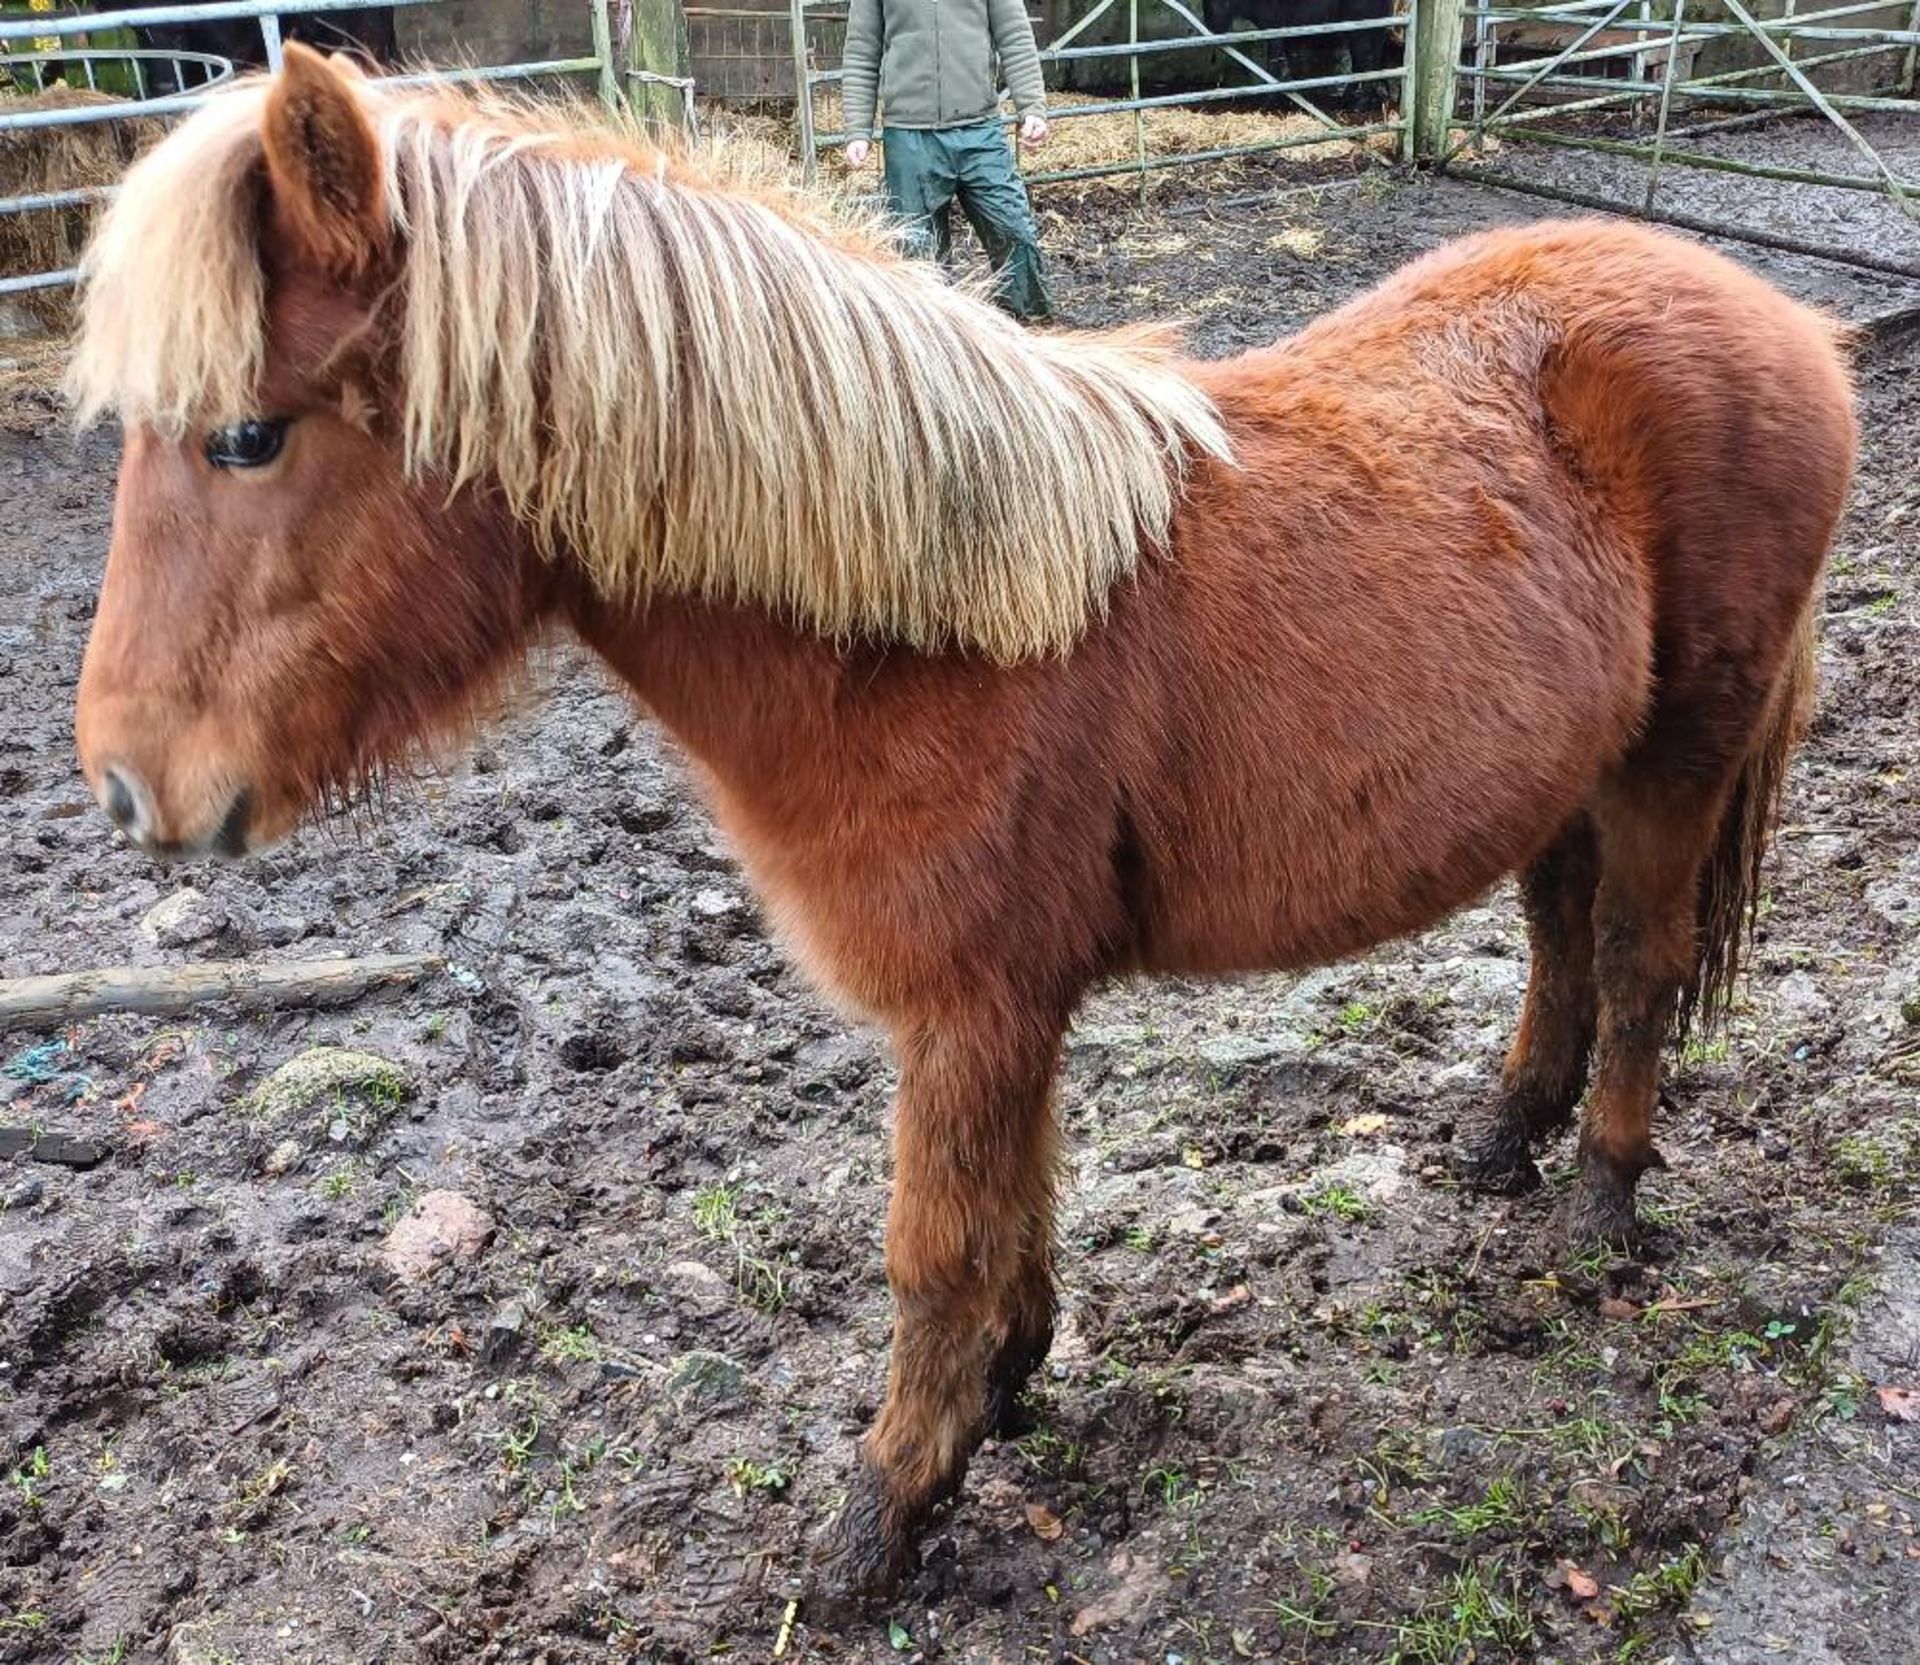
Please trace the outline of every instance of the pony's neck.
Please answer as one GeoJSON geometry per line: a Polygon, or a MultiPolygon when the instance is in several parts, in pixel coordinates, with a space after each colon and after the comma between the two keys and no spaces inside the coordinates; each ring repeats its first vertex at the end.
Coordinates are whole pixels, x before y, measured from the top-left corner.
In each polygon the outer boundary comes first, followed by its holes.
{"type": "Polygon", "coordinates": [[[578,582],[569,587],[564,608],[574,631],[621,679],[728,797],[741,802],[791,797],[798,752],[831,734],[838,693],[845,679],[880,651],[841,653],[823,639],[784,625],[762,608],[661,594],[640,605],[609,602],[578,582]]]}

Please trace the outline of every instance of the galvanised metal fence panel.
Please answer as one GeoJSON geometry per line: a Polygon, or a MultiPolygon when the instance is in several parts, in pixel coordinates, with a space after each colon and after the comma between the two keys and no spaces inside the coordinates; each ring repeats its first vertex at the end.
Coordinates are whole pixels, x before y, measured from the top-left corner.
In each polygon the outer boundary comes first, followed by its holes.
{"type": "MultiPolygon", "coordinates": [[[[124,44],[154,26],[252,19],[260,29],[260,57],[268,68],[278,68],[282,53],[280,15],[345,14],[435,4],[435,0],[208,0],[204,3],[0,17],[0,83],[46,91],[56,71],[70,86],[74,75],[92,92],[109,76],[133,87],[137,96],[43,108],[9,109],[10,100],[0,95],[0,146],[37,129],[146,122],[178,116],[196,107],[236,72],[234,61],[201,52],[161,50],[124,44]],[[196,70],[190,89],[148,97],[152,67],[165,60],[178,87],[189,87],[178,71],[196,70]]],[[[592,77],[604,101],[643,110],[649,89],[667,89],[677,100],[679,121],[690,128],[694,121],[693,86],[687,78],[644,68],[639,45],[618,29],[608,0],[582,0],[591,29],[592,54],[494,65],[473,64],[395,75],[396,83],[524,81],[556,77],[592,77]]],[[[100,185],[0,196],[0,216],[71,212],[110,195],[115,186],[100,185]]],[[[70,269],[0,273],[0,296],[66,285],[77,275],[70,269]]]]}
{"type": "MultiPolygon", "coordinates": [[[[1660,205],[1659,186],[1672,168],[1697,168],[1780,182],[1880,194],[1920,226],[1920,179],[1904,175],[1852,118],[1865,115],[1920,121],[1915,71],[1920,45],[1920,5],[1887,0],[1839,0],[1802,10],[1791,0],[1780,17],[1759,17],[1744,0],[1579,0],[1524,7],[1489,0],[1429,0],[1460,11],[1467,42],[1457,79],[1462,92],[1431,159],[1457,173],[1577,204],[1690,223],[1660,205]],[[1642,164],[1624,200],[1610,203],[1503,169],[1489,153],[1488,139],[1600,152],[1642,164]],[[1807,167],[1692,148],[1689,139],[1795,116],[1818,116],[1841,134],[1858,168],[1807,167]],[[1743,46],[1750,61],[1705,74],[1696,69],[1704,48],[1743,46]],[[1516,62],[1502,51],[1515,37],[1526,37],[1532,53],[1516,62]],[[1542,29],[1557,30],[1555,50],[1541,49],[1542,29]],[[1887,25],[1904,10],[1904,27],[1887,25]],[[1847,85],[1835,84],[1844,65],[1847,85]]],[[[1712,221],[1693,227],[1920,277],[1920,234],[1909,264],[1712,221]]]]}
{"type": "MultiPolygon", "coordinates": [[[[1155,171],[1326,144],[1331,139],[1354,141],[1391,134],[1408,150],[1414,27],[1422,0],[1406,0],[1405,10],[1396,10],[1396,0],[1370,0],[1364,16],[1323,23],[1221,32],[1212,30],[1187,0],[1123,0],[1096,0],[1039,48],[1042,67],[1110,59],[1128,62],[1129,94],[1125,98],[1048,105],[1049,123],[1130,112],[1135,118],[1135,155],[1132,160],[1026,174],[1033,184],[1155,171]],[[1150,110],[1283,102],[1311,118],[1311,129],[1273,139],[1176,154],[1150,155],[1143,118],[1150,110]],[[1376,31],[1404,32],[1406,45],[1401,64],[1380,69],[1311,76],[1277,75],[1245,50],[1264,43],[1338,43],[1345,37],[1376,31]],[[1203,52],[1219,53],[1245,77],[1229,85],[1146,95],[1140,92],[1141,62],[1203,52]],[[1383,112],[1375,121],[1347,124],[1336,119],[1314,95],[1371,87],[1380,92],[1383,112]],[[1127,20],[1125,41],[1076,45],[1095,23],[1121,15],[1127,20]],[[1171,34],[1142,36],[1143,6],[1161,28],[1172,28],[1171,34]]],[[[838,122],[822,124],[818,98],[842,83],[837,40],[825,41],[817,22],[827,16],[844,17],[844,0],[790,0],[789,21],[793,52],[798,146],[810,174],[822,153],[847,142],[838,122]]]]}

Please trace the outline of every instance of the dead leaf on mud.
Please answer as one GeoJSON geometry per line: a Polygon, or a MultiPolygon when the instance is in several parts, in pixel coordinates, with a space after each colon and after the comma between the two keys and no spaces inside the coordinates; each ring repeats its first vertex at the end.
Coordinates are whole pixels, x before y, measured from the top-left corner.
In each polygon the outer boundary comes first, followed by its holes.
{"type": "Polygon", "coordinates": [[[1883,1409],[1889,1417],[1902,1422],[1920,1422],[1920,1390],[1884,1385],[1876,1388],[1876,1395],[1883,1409]]]}
{"type": "Polygon", "coordinates": [[[1056,1514],[1043,1504],[1028,1501],[1024,1508],[1025,1517],[1030,1528],[1036,1536],[1044,1541],[1052,1542],[1061,1538],[1065,1530],[1064,1524],[1056,1514]]]}

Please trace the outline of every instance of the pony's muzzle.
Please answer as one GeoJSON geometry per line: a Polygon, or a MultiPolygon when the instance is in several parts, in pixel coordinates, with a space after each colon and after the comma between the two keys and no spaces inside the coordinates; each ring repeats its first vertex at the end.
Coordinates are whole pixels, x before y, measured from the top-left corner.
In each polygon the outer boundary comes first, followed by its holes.
{"type": "Polygon", "coordinates": [[[102,768],[95,794],[108,817],[128,840],[149,855],[160,859],[206,857],[237,859],[247,853],[253,800],[246,788],[235,790],[210,831],[191,838],[164,835],[152,792],[137,772],[122,763],[102,768]]]}

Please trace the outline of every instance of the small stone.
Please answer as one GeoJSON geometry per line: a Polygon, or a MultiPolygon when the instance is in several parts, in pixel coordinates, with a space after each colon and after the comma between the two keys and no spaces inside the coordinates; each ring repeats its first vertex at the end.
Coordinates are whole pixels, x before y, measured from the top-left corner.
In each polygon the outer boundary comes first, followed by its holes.
{"type": "Polygon", "coordinates": [[[527,1311],[524,1302],[510,1301],[501,1305],[490,1318],[480,1351],[482,1362],[489,1366],[498,1366],[507,1361],[520,1347],[527,1321],[527,1311]]]}
{"type": "Polygon", "coordinates": [[[1136,1562],[1130,1553],[1123,1549],[1110,1558],[1106,1571],[1117,1580],[1112,1586],[1079,1609],[1070,1622],[1070,1632],[1077,1637],[1084,1637],[1095,1629],[1140,1620],[1170,1586],[1171,1580],[1164,1571],[1144,1560],[1136,1562]]]}
{"type": "Polygon", "coordinates": [[[139,929],[157,948],[177,948],[208,940],[219,934],[229,923],[224,909],[193,887],[185,887],[155,905],[141,919],[139,929]]]}
{"type": "Polygon", "coordinates": [[[690,910],[696,917],[709,920],[723,919],[737,912],[742,905],[740,899],[724,891],[714,888],[704,888],[696,892],[690,903],[690,910]]]}
{"type": "Polygon", "coordinates": [[[42,1180],[30,1177],[22,1180],[10,1189],[0,1203],[0,1210],[9,1211],[25,1210],[39,1205],[44,1198],[45,1188],[42,1180]]]}
{"type": "Polygon", "coordinates": [[[494,1223],[490,1215],[463,1194],[446,1189],[426,1192],[391,1230],[381,1251],[383,1261],[402,1282],[421,1282],[446,1264],[469,1263],[478,1259],[493,1235],[494,1223]]]}
{"type": "Polygon", "coordinates": [[[664,1269],[665,1275],[692,1289],[714,1295],[724,1295],[731,1289],[726,1280],[709,1266],[697,1261],[688,1260],[671,1263],[664,1269]]]}
{"type": "Polygon", "coordinates": [[[669,1391],[683,1400],[708,1404],[718,1404],[740,1398],[745,1391],[746,1373],[739,1364],[722,1354],[703,1350],[695,1350],[681,1356],[670,1368],[667,1381],[669,1391]]]}
{"type": "Polygon", "coordinates": [[[1333,1578],[1336,1582],[1349,1588],[1361,1588],[1369,1582],[1373,1563],[1371,1556],[1349,1549],[1335,1555],[1331,1564],[1333,1578]]]}
{"type": "Polygon", "coordinates": [[[1832,1015],[1831,1001],[1807,972],[1795,971],[1782,978],[1775,989],[1775,997],[1782,1011],[1794,1021],[1795,1027],[1803,1030],[1820,1028],[1830,1020],[1832,1015]]]}

